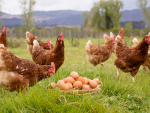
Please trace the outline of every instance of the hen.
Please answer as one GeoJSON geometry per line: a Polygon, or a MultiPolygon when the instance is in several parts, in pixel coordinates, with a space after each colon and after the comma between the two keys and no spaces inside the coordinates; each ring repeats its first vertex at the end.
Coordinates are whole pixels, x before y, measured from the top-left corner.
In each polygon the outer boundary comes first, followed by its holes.
{"type": "Polygon", "coordinates": [[[7,47],[6,36],[6,30],[5,26],[4,26],[1,33],[0,38],[0,44],[4,44],[5,47],[7,47]]]}
{"type": "Polygon", "coordinates": [[[3,44],[0,44],[0,86],[4,89],[6,89],[12,91],[16,90],[17,92],[22,91],[20,92],[27,90],[29,86],[33,86],[34,85],[39,81],[47,77],[47,73],[50,77],[54,72],[55,74],[55,66],[53,62],[52,61],[51,65],[39,65],[34,63],[34,62],[24,59],[19,58],[14,55],[8,50],[7,49],[3,44]]]}
{"type": "Polygon", "coordinates": [[[56,63],[55,64],[56,70],[57,71],[59,67],[63,64],[64,60],[64,37],[62,33],[60,33],[62,34],[58,36],[56,43],[53,49],[47,50],[43,49],[36,40],[33,41],[34,45],[33,44],[32,57],[33,61],[37,64],[44,65],[48,65],[52,62],[56,63]]]}
{"type": "Polygon", "coordinates": [[[137,73],[139,69],[139,68],[146,60],[148,53],[148,47],[150,43],[150,35],[148,35],[143,38],[143,39],[136,47],[130,48],[128,46],[124,45],[120,36],[117,36],[115,41],[116,45],[116,54],[117,58],[114,63],[115,66],[116,64],[117,70],[117,78],[119,78],[119,69],[126,73],[129,72],[130,72],[133,80],[134,82],[134,77],[137,73]]]}
{"type": "Polygon", "coordinates": [[[26,38],[27,44],[28,42],[27,48],[30,54],[32,55],[33,43],[34,40],[37,40],[37,41],[42,48],[48,50],[52,49],[53,48],[54,48],[53,44],[49,41],[47,41],[47,43],[42,42],[42,41],[36,39],[38,38],[37,37],[29,32],[27,30],[26,34],[26,38]]]}
{"type": "MultiPolygon", "coordinates": [[[[124,29],[122,27],[121,30],[119,32],[118,36],[122,42],[124,44],[125,44],[124,41],[124,29]]],[[[115,37],[115,39],[116,39],[116,38],[115,37]]]]}
{"type": "Polygon", "coordinates": [[[103,62],[105,62],[110,56],[112,54],[114,42],[114,39],[109,37],[106,35],[104,35],[105,40],[105,44],[104,46],[100,46],[92,45],[92,43],[90,39],[86,44],[85,49],[86,53],[86,57],[90,63],[94,65],[95,66],[99,64],[102,64],[100,65],[104,66],[103,62]]]}
{"type": "MultiPolygon", "coordinates": [[[[146,70],[146,67],[148,67],[150,71],[150,46],[149,46],[147,59],[146,60],[142,66],[143,66],[143,71],[145,74],[146,70]]],[[[139,43],[138,39],[136,38],[135,37],[132,41],[133,43],[132,47],[136,47],[139,43]]]]}

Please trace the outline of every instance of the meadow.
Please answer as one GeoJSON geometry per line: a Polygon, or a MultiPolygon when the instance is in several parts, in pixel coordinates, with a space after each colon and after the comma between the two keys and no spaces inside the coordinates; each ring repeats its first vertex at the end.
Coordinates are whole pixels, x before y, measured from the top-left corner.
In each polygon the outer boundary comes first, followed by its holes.
{"type": "MultiPolygon", "coordinates": [[[[43,80],[39,82],[34,86],[29,88],[27,92],[23,96],[21,93],[5,91],[5,95],[1,88],[0,91],[0,112],[5,113],[9,112],[18,113],[28,113],[28,112],[32,113],[36,112],[37,113],[48,112],[55,113],[59,112],[64,113],[62,112],[71,113],[75,112],[78,113],[84,112],[89,113],[117,113],[144,112],[150,112],[150,72],[148,69],[144,75],[142,65],[139,71],[135,77],[135,82],[133,82],[130,73],[124,73],[120,70],[120,76],[119,80],[116,80],[116,76],[117,68],[113,65],[116,58],[113,53],[111,56],[105,63],[104,61],[104,68],[100,65],[95,67],[87,61],[85,51],[85,46],[86,42],[90,39],[95,46],[100,42],[102,46],[104,43],[104,39],[97,39],[87,38],[85,39],[80,39],[80,45],[77,47],[72,47],[68,39],[65,39],[65,60],[63,64],[59,69],[56,74],[53,74],[53,76],[43,80]],[[68,76],[69,76],[71,71],[75,71],[79,73],[80,76],[87,77],[91,79],[98,78],[103,82],[103,85],[100,92],[95,94],[89,95],[75,95],[77,94],[72,95],[64,94],[60,93],[57,89],[52,89],[46,90],[46,86],[51,82],[55,82],[68,76]]],[[[31,56],[26,48],[27,43],[25,39],[26,38],[22,39],[22,43],[21,47],[17,48],[7,48],[15,55],[20,58],[27,59],[31,60],[31,56]]],[[[127,38],[126,36],[125,40],[126,44],[131,47],[132,42],[130,41],[134,38],[127,38]]],[[[50,39],[54,45],[56,39],[50,39]]],[[[45,41],[48,39],[40,39],[45,41]]]]}

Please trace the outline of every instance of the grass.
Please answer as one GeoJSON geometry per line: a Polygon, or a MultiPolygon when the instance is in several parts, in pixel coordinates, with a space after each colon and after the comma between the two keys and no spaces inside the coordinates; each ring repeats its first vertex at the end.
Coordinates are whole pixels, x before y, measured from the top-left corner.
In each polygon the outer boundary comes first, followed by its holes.
{"type": "MultiPolygon", "coordinates": [[[[115,81],[117,68],[114,65],[114,60],[116,59],[112,53],[111,57],[105,62],[104,61],[105,66],[103,68],[99,65],[95,67],[88,62],[86,58],[85,51],[85,46],[86,42],[90,39],[95,46],[98,42],[103,43],[105,39],[94,39],[88,38],[86,39],[80,39],[80,43],[79,47],[73,47],[69,44],[69,40],[65,39],[65,60],[63,64],[58,71],[58,72],[51,77],[43,80],[39,82],[34,86],[29,88],[27,92],[23,95],[16,92],[12,92],[6,91],[5,95],[3,95],[3,92],[0,88],[0,112],[6,113],[9,112],[18,113],[22,112],[25,113],[32,112],[30,113],[38,112],[36,113],[49,112],[55,113],[58,112],[63,112],[72,113],[74,112],[79,113],[83,112],[92,113],[112,113],[116,112],[121,113],[136,112],[134,113],[141,112],[150,112],[150,79],[149,75],[150,71],[148,69],[144,75],[142,67],[141,67],[138,73],[135,77],[135,83],[132,82],[132,76],[128,73],[124,73],[120,71],[120,77],[118,81],[115,81]],[[52,82],[56,82],[61,79],[65,77],[69,76],[71,71],[77,71],[81,77],[82,76],[87,77],[91,79],[95,78],[99,78],[103,83],[102,89],[100,93],[89,95],[79,95],[81,96],[74,95],[62,94],[56,89],[50,90],[46,90],[47,85],[52,82]]],[[[22,39],[22,46],[19,48],[7,48],[18,57],[31,60],[31,56],[28,52],[26,48],[26,41],[22,39]]],[[[126,44],[131,47],[132,42],[130,41],[134,38],[125,38],[126,44]]],[[[50,39],[54,45],[56,39],[50,39]]],[[[45,41],[48,39],[41,39],[45,41]]]]}

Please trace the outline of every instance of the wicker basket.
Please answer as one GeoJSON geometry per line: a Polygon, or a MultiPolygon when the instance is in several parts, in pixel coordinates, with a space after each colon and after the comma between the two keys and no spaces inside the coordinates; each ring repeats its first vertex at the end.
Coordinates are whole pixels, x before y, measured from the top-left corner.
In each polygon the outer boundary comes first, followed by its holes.
{"type": "Polygon", "coordinates": [[[82,94],[87,94],[85,95],[90,94],[94,94],[100,92],[101,90],[100,86],[96,87],[98,88],[87,90],[86,90],[72,89],[67,91],[63,90],[58,90],[62,93],[75,94],[79,95],[82,94]]]}

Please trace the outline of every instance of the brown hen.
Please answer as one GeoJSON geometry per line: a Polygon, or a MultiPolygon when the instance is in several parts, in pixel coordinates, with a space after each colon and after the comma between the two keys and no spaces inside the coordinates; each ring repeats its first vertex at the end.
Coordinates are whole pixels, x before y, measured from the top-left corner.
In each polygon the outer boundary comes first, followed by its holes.
{"type": "Polygon", "coordinates": [[[43,49],[40,45],[39,47],[39,44],[36,39],[35,41],[34,39],[33,44],[32,57],[33,61],[37,64],[44,65],[48,65],[52,62],[56,63],[55,64],[56,70],[56,72],[63,63],[64,61],[64,37],[62,33],[60,34],[62,35],[59,35],[56,41],[56,43],[53,49],[47,50],[43,49]]]}
{"type": "Polygon", "coordinates": [[[104,46],[100,46],[92,45],[92,42],[89,40],[86,44],[85,48],[86,54],[86,56],[89,62],[95,66],[99,64],[102,64],[100,65],[104,66],[103,62],[105,62],[110,56],[112,54],[114,42],[114,39],[109,37],[106,35],[104,35],[105,40],[105,44],[104,46]]]}
{"type": "MultiPolygon", "coordinates": [[[[150,71],[150,46],[149,46],[147,59],[146,60],[142,66],[143,66],[143,73],[147,72],[146,71],[146,68],[147,66],[150,71]]],[[[135,38],[132,40],[133,44],[132,47],[135,47],[140,43],[137,38],[135,38]]]]}
{"type": "Polygon", "coordinates": [[[146,60],[148,53],[148,47],[150,43],[150,34],[149,36],[145,36],[143,39],[136,47],[130,48],[128,46],[124,45],[120,36],[116,37],[115,41],[116,45],[116,48],[115,49],[117,58],[114,63],[115,66],[116,64],[117,70],[117,78],[119,78],[119,69],[126,73],[129,72],[130,72],[134,82],[134,77],[137,73],[139,69],[139,68],[146,60]]]}
{"type": "Polygon", "coordinates": [[[34,62],[24,59],[19,58],[14,55],[8,50],[7,49],[3,44],[0,44],[0,86],[4,89],[6,89],[10,91],[14,91],[15,90],[19,92],[19,89],[21,92],[27,90],[29,86],[33,86],[34,85],[39,81],[47,77],[47,75],[51,76],[54,72],[55,74],[55,66],[53,62],[49,64],[52,64],[50,65],[39,65],[34,63],[34,62]]]}

